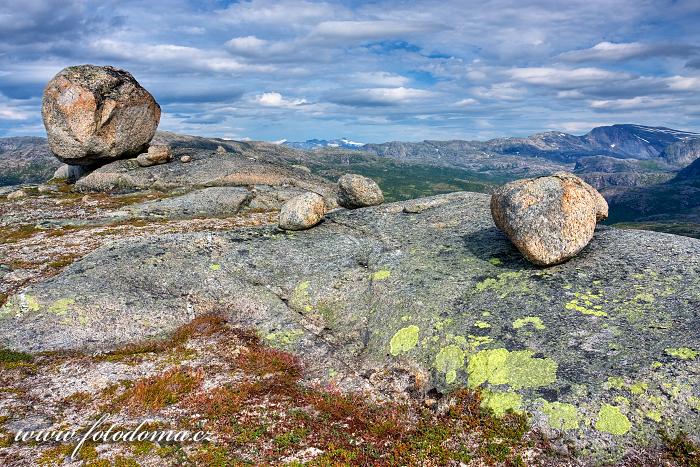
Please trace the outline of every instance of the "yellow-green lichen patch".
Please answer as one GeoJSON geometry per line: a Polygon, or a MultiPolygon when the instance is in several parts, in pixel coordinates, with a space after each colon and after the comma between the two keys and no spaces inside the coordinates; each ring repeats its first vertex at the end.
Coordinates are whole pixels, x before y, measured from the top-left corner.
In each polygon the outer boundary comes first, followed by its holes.
{"type": "Polygon", "coordinates": [[[474,324],[475,327],[482,329],[486,329],[491,327],[491,326],[488,322],[482,321],[476,321],[474,324]]]}
{"type": "Polygon", "coordinates": [[[694,350],[687,347],[681,347],[679,348],[666,348],[665,353],[675,358],[686,360],[691,360],[696,358],[699,354],[699,352],[694,350]]]}
{"type": "Polygon", "coordinates": [[[35,296],[26,293],[22,293],[8,300],[0,309],[0,317],[15,315],[15,316],[19,316],[23,313],[28,311],[37,312],[40,310],[41,306],[38,300],[35,296]]]}
{"type": "Polygon", "coordinates": [[[606,312],[603,309],[603,305],[599,303],[599,302],[602,297],[602,293],[595,294],[589,291],[586,293],[576,292],[573,299],[566,303],[564,307],[568,310],[574,310],[583,314],[600,317],[608,316],[606,312]]]}
{"type": "Polygon", "coordinates": [[[626,385],[626,384],[623,378],[615,376],[610,376],[612,377],[609,377],[606,384],[609,389],[623,389],[626,385]]]}
{"type": "Polygon", "coordinates": [[[274,347],[278,347],[285,348],[290,346],[299,340],[300,337],[304,335],[304,331],[299,329],[294,329],[286,331],[280,331],[268,334],[264,338],[266,343],[274,347]]]}
{"type": "Polygon", "coordinates": [[[440,350],[435,359],[435,365],[438,371],[446,374],[446,383],[449,384],[453,383],[456,379],[457,374],[457,370],[463,367],[465,355],[463,350],[458,345],[448,345],[440,350]]]}
{"type": "Polygon", "coordinates": [[[578,429],[582,418],[579,414],[576,406],[567,403],[555,402],[549,403],[551,402],[544,401],[541,410],[547,416],[550,427],[559,430],[569,430],[578,429]]]}
{"type": "Polygon", "coordinates": [[[483,391],[481,406],[492,411],[495,416],[503,416],[508,410],[516,411],[520,410],[522,403],[522,396],[519,394],[511,391],[505,392],[499,392],[483,391]]]}
{"type": "Polygon", "coordinates": [[[645,417],[650,419],[658,423],[661,422],[662,418],[661,412],[660,412],[656,410],[649,410],[644,413],[645,417]]]}
{"type": "Polygon", "coordinates": [[[549,358],[532,358],[533,352],[528,350],[511,352],[503,348],[498,349],[482,350],[471,357],[467,365],[468,381],[470,387],[477,387],[486,382],[495,385],[508,385],[515,389],[530,387],[540,387],[550,385],[556,381],[557,362],[549,358]]]}
{"type": "Polygon", "coordinates": [[[408,352],[416,346],[418,342],[420,329],[414,325],[410,325],[399,330],[394,334],[390,341],[390,351],[393,356],[397,356],[403,352],[408,352]]]}
{"type": "Polygon", "coordinates": [[[631,429],[631,423],[625,414],[620,411],[620,408],[609,404],[604,404],[600,410],[594,427],[599,431],[615,435],[624,435],[631,429]]]}
{"type": "Polygon", "coordinates": [[[65,298],[54,301],[49,307],[48,311],[57,315],[62,316],[68,313],[70,306],[74,304],[76,300],[69,298],[65,298]]]}
{"type": "Polygon", "coordinates": [[[484,336],[468,335],[467,345],[471,351],[475,350],[480,346],[492,343],[494,339],[489,336],[484,336]]]}
{"type": "Polygon", "coordinates": [[[213,271],[217,271],[221,270],[221,265],[217,263],[215,263],[210,265],[209,269],[213,271]]]}
{"type": "Polygon", "coordinates": [[[40,307],[40,305],[37,298],[31,295],[27,294],[21,294],[22,298],[23,296],[23,301],[26,307],[29,311],[35,312],[39,311],[40,307]]]}
{"type": "Polygon", "coordinates": [[[489,263],[495,266],[499,266],[502,265],[502,261],[501,259],[496,257],[493,257],[489,259],[489,263]]]}
{"type": "Polygon", "coordinates": [[[629,389],[632,394],[636,395],[640,395],[647,391],[648,387],[648,384],[643,382],[638,382],[629,386],[629,389]]]}
{"type": "Polygon", "coordinates": [[[388,279],[391,275],[391,271],[387,270],[380,270],[371,274],[371,279],[374,281],[382,281],[388,279]]]}
{"type": "Polygon", "coordinates": [[[475,287],[476,291],[482,293],[491,290],[498,294],[500,298],[504,298],[512,294],[527,294],[531,292],[531,288],[529,283],[522,272],[503,272],[505,273],[498,274],[496,278],[487,278],[477,283],[475,287]]]}
{"type": "Polygon", "coordinates": [[[289,303],[292,308],[298,311],[310,312],[314,309],[310,303],[310,298],[308,290],[310,286],[310,282],[307,280],[301,282],[297,285],[292,293],[289,303]]]}
{"type": "Polygon", "coordinates": [[[512,325],[514,329],[521,329],[527,325],[531,325],[537,330],[542,330],[546,328],[542,321],[540,317],[536,316],[525,316],[527,317],[520,318],[513,321],[512,325]]]}

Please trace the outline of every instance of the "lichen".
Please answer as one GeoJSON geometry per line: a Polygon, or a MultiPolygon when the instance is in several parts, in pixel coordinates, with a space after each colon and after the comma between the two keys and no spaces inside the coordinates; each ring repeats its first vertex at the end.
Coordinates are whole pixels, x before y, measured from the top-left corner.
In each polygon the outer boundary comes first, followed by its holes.
{"type": "Polygon", "coordinates": [[[217,271],[221,270],[221,265],[217,263],[215,263],[210,265],[209,269],[213,271],[217,271]]]}
{"type": "Polygon", "coordinates": [[[420,330],[418,326],[410,325],[399,330],[394,334],[390,341],[390,352],[393,356],[397,356],[403,352],[407,352],[414,348],[418,344],[420,330]]]}
{"type": "Polygon", "coordinates": [[[609,404],[603,404],[598,414],[597,420],[594,427],[599,431],[615,435],[625,435],[631,428],[631,423],[625,414],[620,411],[620,408],[609,404]]]}
{"type": "Polygon", "coordinates": [[[391,271],[387,270],[380,270],[371,274],[371,279],[374,281],[381,281],[385,280],[389,278],[391,274],[391,271]]]}
{"type": "Polygon", "coordinates": [[[270,345],[274,347],[280,347],[285,348],[290,346],[299,340],[300,337],[304,335],[304,331],[300,329],[293,329],[286,331],[281,331],[268,334],[264,336],[264,340],[270,345]]]}
{"type": "Polygon", "coordinates": [[[543,323],[541,318],[537,316],[525,316],[527,317],[520,318],[513,321],[512,325],[514,329],[520,329],[529,324],[535,328],[533,329],[542,330],[546,328],[546,327],[543,323]]]}
{"type": "Polygon", "coordinates": [[[523,272],[511,272],[499,273],[496,278],[487,278],[477,283],[475,287],[477,292],[482,293],[491,290],[497,293],[501,299],[513,294],[526,294],[531,292],[530,284],[523,277],[523,272]]]}
{"type": "Polygon", "coordinates": [[[687,347],[680,347],[678,348],[666,348],[665,353],[673,357],[680,359],[687,360],[691,360],[696,358],[700,353],[694,350],[687,347]]]}
{"type": "Polygon", "coordinates": [[[62,316],[68,313],[70,306],[74,304],[75,300],[71,298],[62,298],[64,299],[59,299],[55,301],[49,306],[48,311],[57,315],[62,316]]]}
{"type": "Polygon", "coordinates": [[[486,329],[491,327],[491,326],[488,322],[482,321],[476,321],[474,324],[475,327],[482,329],[486,329]]]}
{"type": "Polygon", "coordinates": [[[501,259],[496,257],[493,257],[489,259],[489,263],[495,266],[499,266],[502,265],[502,261],[501,259]]]}
{"type": "Polygon", "coordinates": [[[310,303],[310,297],[308,291],[311,283],[307,280],[298,284],[292,293],[289,303],[291,307],[297,310],[303,311],[308,313],[314,309],[310,303]]]}
{"type": "Polygon", "coordinates": [[[511,352],[504,348],[498,349],[482,350],[471,357],[467,365],[468,381],[470,387],[477,387],[486,382],[495,385],[506,384],[515,389],[530,387],[540,387],[550,385],[556,381],[557,362],[548,358],[532,358],[533,352],[528,350],[511,352]]]}
{"type": "Polygon", "coordinates": [[[582,418],[579,414],[577,409],[574,405],[566,403],[544,401],[541,410],[548,418],[548,423],[553,429],[562,430],[567,430],[578,429],[582,418]]]}
{"type": "Polygon", "coordinates": [[[515,392],[510,391],[504,392],[499,392],[483,391],[481,406],[492,411],[495,416],[502,416],[509,410],[516,411],[520,410],[522,403],[522,396],[515,392]]]}
{"type": "Polygon", "coordinates": [[[603,304],[595,303],[602,298],[602,293],[595,294],[590,291],[586,293],[577,292],[573,295],[576,296],[564,305],[565,309],[570,310],[574,310],[586,315],[589,315],[599,317],[605,317],[609,315],[603,310],[603,304]]]}
{"type": "Polygon", "coordinates": [[[458,345],[448,345],[440,350],[435,359],[435,365],[438,371],[446,374],[446,383],[449,384],[453,383],[456,379],[457,374],[457,370],[463,367],[465,355],[463,350],[458,345]]]}

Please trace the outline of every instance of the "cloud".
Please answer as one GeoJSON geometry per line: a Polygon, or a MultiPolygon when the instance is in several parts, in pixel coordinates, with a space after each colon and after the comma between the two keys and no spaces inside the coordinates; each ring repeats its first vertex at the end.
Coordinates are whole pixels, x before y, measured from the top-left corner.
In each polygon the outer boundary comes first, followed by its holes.
{"type": "Polygon", "coordinates": [[[472,106],[479,103],[478,102],[477,100],[472,98],[466,98],[458,101],[453,104],[454,106],[459,107],[467,107],[472,106]]]}
{"type": "Polygon", "coordinates": [[[373,88],[357,89],[346,91],[340,91],[328,97],[328,101],[339,104],[353,106],[391,106],[435,97],[436,93],[430,91],[419,89],[402,87],[393,88],[373,88]]]}
{"type": "Polygon", "coordinates": [[[592,67],[578,68],[572,69],[549,67],[528,67],[526,68],[518,68],[510,70],[507,73],[512,79],[530,84],[546,86],[564,89],[571,89],[582,86],[588,86],[623,79],[629,78],[630,74],[610,71],[604,69],[592,67]]]}
{"type": "Polygon", "coordinates": [[[295,1],[279,1],[253,0],[251,1],[244,1],[231,5],[225,9],[217,11],[216,14],[225,21],[238,24],[242,23],[265,24],[282,24],[288,27],[292,27],[321,18],[333,16],[339,6],[321,2],[295,1]]]}
{"type": "Polygon", "coordinates": [[[657,57],[679,57],[686,58],[700,52],[700,47],[687,44],[657,43],[642,43],[638,42],[624,43],[601,42],[590,48],[571,51],[560,54],[559,58],[565,61],[572,62],[581,62],[596,61],[613,62],[634,59],[645,59],[657,57]]]}
{"type": "Polygon", "coordinates": [[[596,110],[620,111],[625,110],[644,110],[661,107],[672,103],[673,101],[668,98],[658,98],[642,96],[626,99],[604,100],[595,100],[590,103],[590,107],[596,110]]]}
{"type": "Polygon", "coordinates": [[[319,24],[312,30],[310,36],[322,40],[334,39],[347,40],[373,40],[395,38],[399,38],[406,35],[432,31],[439,29],[440,25],[428,22],[406,21],[381,20],[379,21],[326,21],[319,24]]]}
{"type": "Polygon", "coordinates": [[[265,92],[255,97],[255,101],[261,105],[268,107],[290,108],[306,104],[308,102],[304,99],[285,99],[280,93],[276,92],[265,92]]]}
{"type": "Polygon", "coordinates": [[[407,77],[392,73],[379,71],[374,71],[370,72],[358,72],[353,74],[352,78],[354,82],[378,86],[394,87],[407,85],[411,80],[407,77]]]}

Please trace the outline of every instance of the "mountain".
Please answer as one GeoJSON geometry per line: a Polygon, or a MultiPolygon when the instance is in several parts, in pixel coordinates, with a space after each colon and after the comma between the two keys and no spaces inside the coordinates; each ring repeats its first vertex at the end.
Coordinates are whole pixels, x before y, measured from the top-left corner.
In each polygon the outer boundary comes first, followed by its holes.
{"type": "Polygon", "coordinates": [[[308,150],[314,150],[324,148],[361,149],[366,144],[353,141],[346,138],[342,138],[340,139],[326,140],[312,139],[301,142],[291,142],[284,140],[280,143],[297,149],[308,150]]]}
{"type": "Polygon", "coordinates": [[[49,149],[45,138],[33,137],[12,137],[8,138],[0,138],[0,186],[17,185],[25,183],[40,183],[50,178],[60,163],[53,155],[49,149]]]}
{"type": "Polygon", "coordinates": [[[661,127],[651,127],[629,124],[619,124],[594,128],[586,135],[578,136],[560,132],[545,132],[522,138],[498,138],[486,141],[426,141],[415,143],[389,142],[380,144],[367,144],[362,149],[386,157],[410,160],[435,160],[442,161],[451,159],[444,151],[457,151],[465,155],[482,153],[492,155],[510,155],[545,158],[553,161],[568,163],[575,162],[582,157],[597,155],[601,155],[619,158],[632,158],[645,160],[669,158],[664,151],[669,145],[676,143],[684,143],[696,138],[700,138],[700,134],[661,127]]]}
{"type": "Polygon", "coordinates": [[[669,164],[678,167],[684,167],[689,165],[700,157],[700,138],[693,139],[689,139],[673,143],[666,147],[660,156],[663,159],[669,164]]]}

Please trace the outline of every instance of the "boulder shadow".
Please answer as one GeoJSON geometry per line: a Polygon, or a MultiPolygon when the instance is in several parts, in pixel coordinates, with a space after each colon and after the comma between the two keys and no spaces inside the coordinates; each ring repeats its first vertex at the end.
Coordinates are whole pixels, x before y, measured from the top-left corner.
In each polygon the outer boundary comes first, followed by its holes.
{"type": "Polygon", "coordinates": [[[530,270],[540,269],[525,259],[504,233],[495,227],[491,227],[472,232],[462,237],[465,248],[475,257],[484,261],[492,262],[496,262],[499,267],[512,270],[521,270],[525,269],[530,270]]]}

